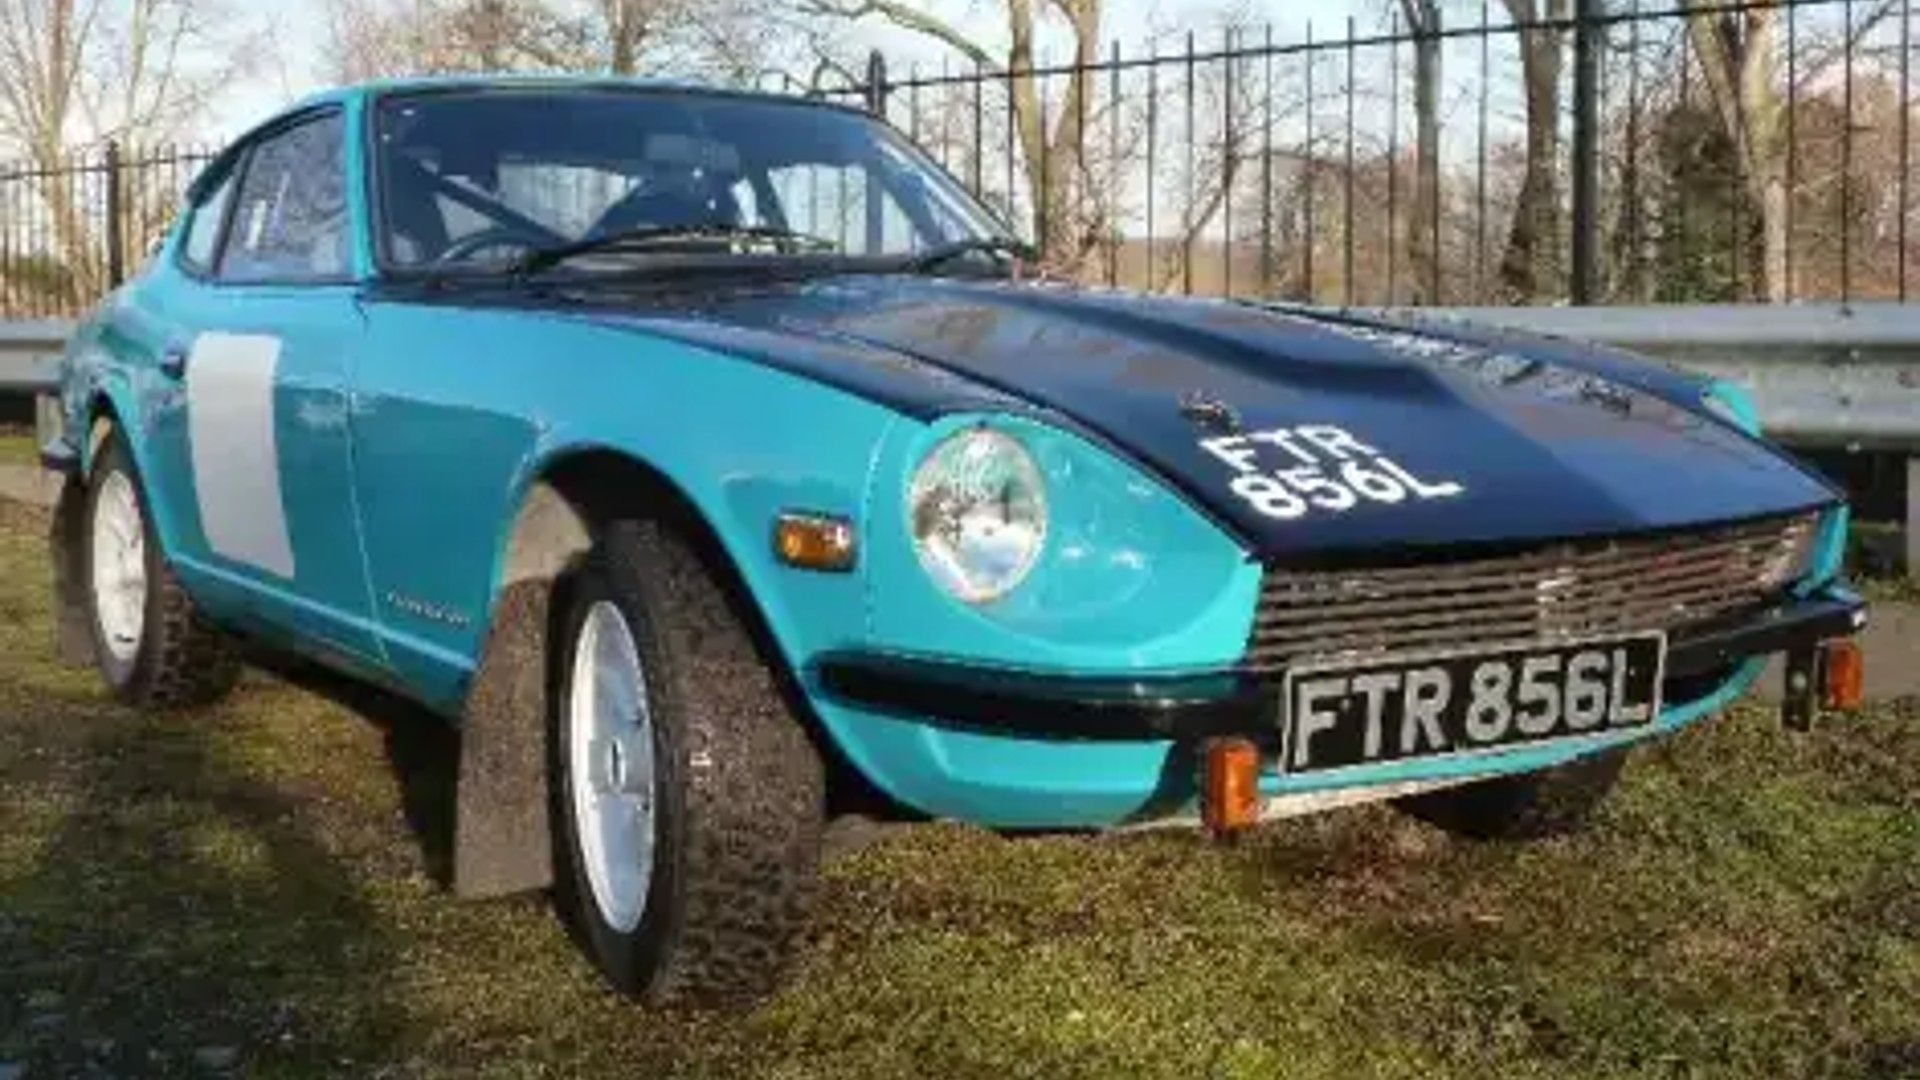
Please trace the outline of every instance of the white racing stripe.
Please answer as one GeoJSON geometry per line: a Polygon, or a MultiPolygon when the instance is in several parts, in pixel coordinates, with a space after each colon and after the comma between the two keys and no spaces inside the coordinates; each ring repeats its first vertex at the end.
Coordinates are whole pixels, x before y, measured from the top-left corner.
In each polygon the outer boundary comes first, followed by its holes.
{"type": "Polygon", "coordinates": [[[195,339],[186,369],[190,455],[196,499],[208,545],[215,554],[291,579],[295,569],[281,493],[274,419],[274,380],[282,342],[273,336],[209,333],[195,339]]]}

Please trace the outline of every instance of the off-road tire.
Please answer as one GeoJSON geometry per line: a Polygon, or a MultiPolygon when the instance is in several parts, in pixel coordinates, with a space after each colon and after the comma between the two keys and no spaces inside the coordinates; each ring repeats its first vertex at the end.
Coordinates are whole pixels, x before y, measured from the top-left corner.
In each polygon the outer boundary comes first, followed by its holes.
{"type": "Polygon", "coordinates": [[[143,709],[172,709],[206,705],[228,694],[238,679],[240,664],[234,642],[203,617],[169,568],[153,525],[146,490],[120,436],[116,432],[103,443],[88,475],[83,529],[75,540],[79,548],[88,624],[93,636],[96,667],[117,699],[143,709]],[[100,621],[92,571],[94,519],[102,483],[113,473],[122,474],[130,482],[139,511],[142,532],[146,590],[140,640],[131,660],[119,660],[108,646],[100,621]]]}
{"type": "Polygon", "coordinates": [[[1626,758],[1626,750],[1616,749],[1538,771],[1494,778],[1396,800],[1401,809],[1450,833],[1479,840],[1525,840],[1570,833],[1584,826],[1615,785],[1626,758]]]}
{"type": "Polygon", "coordinates": [[[824,778],[820,757],[782,694],[780,681],[729,598],[696,551],[674,529],[646,520],[609,524],[580,568],[565,579],[566,611],[557,630],[549,744],[557,906],[590,958],[617,990],[647,1002],[748,1005],[772,992],[803,935],[816,891],[824,817],[824,778]],[[600,914],[585,870],[573,812],[563,725],[570,692],[575,644],[591,606],[610,599],[624,616],[641,661],[654,746],[654,867],[643,913],[632,931],[618,931],[600,914]]]}

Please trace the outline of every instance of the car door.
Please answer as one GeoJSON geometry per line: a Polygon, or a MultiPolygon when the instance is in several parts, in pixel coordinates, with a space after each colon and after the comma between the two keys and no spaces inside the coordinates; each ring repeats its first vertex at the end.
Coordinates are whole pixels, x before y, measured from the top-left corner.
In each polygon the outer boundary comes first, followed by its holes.
{"type": "Polygon", "coordinates": [[[303,114],[256,136],[194,212],[178,269],[183,279],[155,309],[164,324],[160,371],[176,385],[162,391],[184,401],[185,409],[162,410],[152,434],[155,457],[171,482],[159,486],[179,527],[173,558],[216,615],[276,633],[324,658],[379,664],[383,657],[370,623],[368,590],[352,487],[352,453],[347,390],[351,364],[365,337],[352,254],[353,210],[347,174],[347,125],[340,109],[303,114]]]}

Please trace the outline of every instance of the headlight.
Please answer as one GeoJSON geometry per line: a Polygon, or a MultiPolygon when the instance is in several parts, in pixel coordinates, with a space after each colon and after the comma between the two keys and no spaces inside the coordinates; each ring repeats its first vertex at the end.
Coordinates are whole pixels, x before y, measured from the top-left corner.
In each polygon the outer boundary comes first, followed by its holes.
{"type": "Polygon", "coordinates": [[[985,603],[1008,593],[1023,580],[1040,556],[1047,529],[1047,506],[1043,479],[1030,453],[1012,436],[986,428],[975,428],[950,436],[932,449],[913,474],[908,494],[909,525],[919,561],[928,574],[947,592],[970,603],[985,603]]]}

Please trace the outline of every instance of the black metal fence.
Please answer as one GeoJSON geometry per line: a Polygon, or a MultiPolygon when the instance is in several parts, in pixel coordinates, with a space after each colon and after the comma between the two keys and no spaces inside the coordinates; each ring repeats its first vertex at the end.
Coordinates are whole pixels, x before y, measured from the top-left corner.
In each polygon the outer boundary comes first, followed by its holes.
{"type": "MultiPolygon", "coordinates": [[[[1056,271],[1115,286],[1209,294],[1251,294],[1353,304],[1514,304],[1907,299],[1911,192],[1911,0],[1743,0],[1642,10],[1642,0],[1400,0],[1370,29],[1349,17],[1332,37],[1310,24],[1291,38],[1268,26],[1226,25],[1139,49],[1082,47],[1067,63],[948,61],[937,69],[872,60],[865,75],[820,87],[779,76],[781,89],[863,101],[907,132],[1042,250],[1056,271]],[[1509,8],[1552,16],[1510,19],[1509,8]]],[[[112,146],[67,162],[0,169],[0,317],[71,314],[116,281],[162,230],[208,151],[193,147],[127,152],[112,146]]]]}
{"type": "Polygon", "coordinates": [[[0,164],[0,318],[60,317],[73,315],[122,279],[143,258],[172,221],[188,185],[215,152],[199,147],[168,147],[131,151],[111,142],[96,154],[78,154],[71,161],[50,167],[0,164]]]}
{"type": "Polygon", "coordinates": [[[1329,37],[1310,24],[1292,41],[1267,28],[1229,27],[1131,54],[1115,43],[1063,63],[999,69],[981,63],[900,70],[875,57],[864,77],[812,92],[859,98],[909,132],[1070,274],[1125,287],[1221,294],[1247,292],[1339,303],[1512,304],[1906,299],[1909,285],[1911,0],[1756,0],[1642,9],[1640,0],[1522,0],[1515,7],[1565,11],[1563,16],[1513,20],[1505,4],[1403,0],[1371,31],[1349,18],[1329,37]]]}

